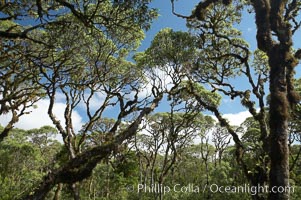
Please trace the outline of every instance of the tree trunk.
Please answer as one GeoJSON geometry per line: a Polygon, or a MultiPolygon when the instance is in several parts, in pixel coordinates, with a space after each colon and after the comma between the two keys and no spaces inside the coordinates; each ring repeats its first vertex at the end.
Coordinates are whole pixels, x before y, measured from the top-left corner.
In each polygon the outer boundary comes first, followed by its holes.
{"type": "Polygon", "coordinates": [[[288,158],[289,154],[288,143],[288,125],[289,107],[289,103],[287,97],[287,87],[285,59],[284,56],[286,52],[281,51],[281,45],[275,45],[270,54],[270,68],[271,66],[270,75],[270,136],[270,160],[271,158],[270,180],[269,184],[270,188],[269,199],[274,200],[289,200],[289,193],[283,190],[289,186],[289,162],[288,158]]]}
{"type": "Polygon", "coordinates": [[[60,194],[62,189],[62,185],[60,182],[57,186],[57,190],[56,188],[53,200],[60,200],[60,194]]]}
{"type": "MultiPolygon", "coordinates": [[[[289,200],[289,159],[288,136],[288,129],[289,109],[297,102],[299,98],[294,91],[293,81],[294,73],[294,69],[298,63],[295,56],[291,50],[293,46],[292,35],[292,28],[285,16],[287,5],[287,1],[273,0],[266,1],[258,0],[252,0],[255,11],[255,15],[257,28],[257,36],[256,36],[258,48],[267,53],[269,59],[270,73],[270,99],[269,122],[270,129],[269,142],[269,155],[271,163],[269,178],[269,200],[289,200]],[[273,39],[273,33],[275,37],[273,39]]],[[[297,5],[291,5],[293,9],[297,5]]]]}

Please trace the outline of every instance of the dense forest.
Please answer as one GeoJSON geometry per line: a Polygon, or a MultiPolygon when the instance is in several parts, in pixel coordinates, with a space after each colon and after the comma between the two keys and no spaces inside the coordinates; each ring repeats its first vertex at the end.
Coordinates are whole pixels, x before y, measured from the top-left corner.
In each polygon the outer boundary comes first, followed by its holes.
{"type": "Polygon", "coordinates": [[[284,200],[301,198],[301,131],[301,79],[295,75],[301,56],[301,48],[296,45],[296,38],[300,33],[301,19],[300,15],[301,1],[295,0],[200,0],[189,15],[184,15],[179,8],[175,9],[178,1],[170,0],[170,11],[176,17],[186,22],[188,31],[176,31],[170,28],[164,28],[157,33],[149,46],[142,52],[137,51],[147,32],[152,29],[152,23],[158,16],[158,9],[152,7],[152,0],[11,0],[0,1],[0,115],[9,121],[0,125],[0,200],[39,200],[43,199],[64,200],[103,200],[126,199],[130,200],[165,199],[221,199],[284,200]],[[226,99],[236,100],[251,115],[238,126],[232,125],[221,110],[222,101],[226,99]],[[52,125],[31,129],[16,128],[18,122],[36,109],[42,104],[44,109],[52,125]],[[255,40],[257,48],[253,50],[237,26],[246,14],[253,18],[256,28],[255,40]],[[76,117],[83,119],[84,123],[79,125],[76,117]],[[58,103],[62,116],[57,114],[58,103]]]}

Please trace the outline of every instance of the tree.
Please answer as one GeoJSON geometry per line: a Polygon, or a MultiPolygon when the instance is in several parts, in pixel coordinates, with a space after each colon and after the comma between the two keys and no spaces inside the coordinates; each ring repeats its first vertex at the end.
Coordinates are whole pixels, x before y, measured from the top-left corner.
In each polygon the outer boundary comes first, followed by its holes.
{"type": "MultiPolygon", "coordinates": [[[[164,185],[168,174],[172,173],[177,163],[180,162],[182,153],[188,146],[192,144],[194,139],[199,135],[203,134],[210,129],[213,120],[209,117],[198,114],[191,113],[187,109],[187,113],[181,112],[175,112],[175,107],[171,106],[171,111],[168,113],[158,113],[151,115],[146,118],[144,132],[136,136],[135,146],[140,163],[141,177],[140,176],[141,183],[146,187],[151,187],[155,185],[164,185]]],[[[154,194],[154,199],[162,199],[165,197],[160,190],[159,192],[154,194]]]]}
{"type": "MultiPolygon", "coordinates": [[[[270,160],[270,168],[269,182],[270,188],[275,187],[289,187],[288,148],[288,128],[289,110],[294,107],[300,99],[295,91],[293,82],[294,70],[297,65],[300,58],[300,50],[293,51],[293,36],[299,28],[300,24],[297,17],[300,10],[300,3],[294,0],[288,1],[268,0],[270,1],[252,0],[246,2],[240,1],[230,1],[208,0],[206,1],[201,1],[196,7],[191,16],[186,17],[175,13],[177,15],[188,19],[199,24],[197,27],[201,30],[207,29],[209,24],[209,29],[213,28],[213,35],[233,46],[233,50],[239,48],[246,54],[242,55],[230,53],[232,55],[243,63],[247,62],[249,52],[246,46],[239,45],[216,29],[214,21],[208,21],[209,18],[220,24],[225,21],[214,17],[215,15],[210,12],[220,6],[227,10],[236,9],[230,16],[236,16],[240,20],[240,9],[251,6],[255,15],[255,21],[257,28],[257,33],[256,37],[258,49],[266,54],[268,61],[268,66],[264,69],[268,71],[270,95],[269,116],[269,127],[270,131],[268,143],[265,145],[268,149],[270,160]]],[[[271,192],[269,199],[288,199],[290,195],[286,192],[271,192]]],[[[249,90],[258,98],[261,94],[260,90],[262,83],[249,90]]],[[[250,108],[253,103],[250,101],[243,103],[250,108]]],[[[260,113],[255,115],[258,118],[263,118],[262,109],[260,113]]],[[[247,67],[246,72],[250,78],[250,72],[247,67]]],[[[261,130],[262,135],[267,137],[267,134],[261,130]]],[[[249,100],[248,93],[245,99],[249,100]]]]}
{"type": "Polygon", "coordinates": [[[1,163],[0,167],[1,171],[0,176],[1,193],[2,199],[16,199],[21,197],[25,193],[30,192],[33,186],[37,184],[42,177],[46,174],[56,165],[57,159],[56,154],[61,150],[61,144],[57,141],[47,137],[57,131],[51,127],[43,127],[39,129],[28,131],[20,129],[12,129],[11,134],[3,140],[0,146],[0,157],[1,163]]]}
{"type": "MultiPolygon", "coordinates": [[[[133,50],[133,47],[138,45],[143,36],[142,29],[148,29],[153,18],[157,17],[156,10],[148,7],[149,1],[108,1],[110,0],[100,1],[68,1],[60,0],[48,2],[41,1],[31,2],[21,0],[12,2],[8,1],[4,1],[0,6],[0,19],[1,27],[0,31],[1,43],[1,75],[4,79],[1,80],[0,94],[2,98],[0,102],[0,115],[5,114],[11,111],[12,117],[10,122],[0,135],[0,141],[7,136],[9,131],[22,115],[27,113],[26,109],[30,107],[38,100],[46,94],[45,90],[40,91],[41,87],[37,82],[40,82],[39,69],[37,63],[37,58],[44,62],[48,58],[48,62],[69,59],[69,66],[71,58],[69,54],[75,47],[70,47],[69,51],[60,46],[61,42],[66,42],[65,48],[75,42],[77,33],[82,36],[79,32],[85,28],[85,34],[92,35],[96,33],[100,34],[103,39],[107,37],[107,41],[111,40],[106,46],[112,46],[104,52],[113,54],[118,52],[112,48],[113,43],[117,48],[124,50],[119,54],[124,55],[129,51],[133,50]],[[48,53],[53,54],[55,51],[60,52],[60,57],[49,59],[48,53]],[[62,50],[66,50],[64,55],[62,50]],[[66,37],[68,32],[70,36],[66,37]]],[[[77,60],[77,65],[84,64],[82,60],[77,60]]],[[[110,58],[108,54],[102,56],[106,58],[110,58]]],[[[91,36],[89,42],[94,43],[98,40],[91,41],[91,36]]],[[[42,71],[50,72],[44,68],[42,71]]],[[[85,46],[88,42],[84,44],[78,43],[85,46]]]]}
{"type": "MultiPolygon", "coordinates": [[[[257,116],[261,119],[262,139],[265,141],[267,137],[266,135],[265,115],[264,96],[263,87],[263,82],[258,81],[258,85],[257,89],[250,72],[250,65],[241,61],[250,54],[246,48],[247,44],[242,40],[236,38],[240,33],[231,29],[224,30],[224,21],[220,25],[217,20],[215,25],[212,29],[217,28],[224,32],[224,34],[207,30],[203,48],[199,49],[195,45],[198,41],[198,37],[189,33],[181,32],[175,32],[170,29],[164,29],[159,32],[151,45],[139,59],[146,60],[149,66],[153,65],[165,69],[173,80],[177,80],[178,84],[172,92],[170,96],[175,102],[184,102],[192,107],[194,111],[202,112],[204,110],[208,110],[212,112],[219,121],[222,127],[223,125],[232,137],[236,145],[236,160],[241,166],[246,176],[251,182],[252,178],[248,172],[248,166],[244,162],[242,157],[244,150],[244,146],[235,129],[222,116],[218,109],[220,102],[221,94],[228,95],[232,98],[241,97],[244,105],[246,105],[252,114],[257,116]],[[252,88],[253,87],[261,107],[260,112],[257,113],[253,103],[250,101],[249,90],[243,91],[236,90],[228,81],[228,77],[234,77],[240,74],[245,74],[249,79],[252,88]],[[241,65],[246,65],[246,72],[242,67],[241,65]],[[229,38],[226,36],[230,32],[229,38]],[[212,88],[211,91],[206,88],[212,88]],[[160,46],[159,44],[165,44],[160,46]]],[[[232,15],[234,8],[226,10],[217,5],[217,9],[219,9],[227,21],[227,28],[231,28],[231,23],[238,19],[232,15]]],[[[213,11],[207,15],[214,17],[218,13],[213,11]]],[[[264,76],[264,72],[259,71],[258,77],[264,76]]],[[[193,26],[199,27],[197,21],[193,26]]],[[[252,185],[259,185],[252,181],[252,185]]]]}
{"type": "MultiPolygon", "coordinates": [[[[231,138],[230,138],[226,129],[221,127],[217,127],[213,130],[212,137],[213,135],[212,142],[214,143],[215,151],[217,154],[216,156],[218,160],[218,162],[220,165],[223,158],[223,154],[226,149],[229,145],[230,141],[231,143],[231,138]]],[[[215,166],[217,162],[215,160],[215,166]]]]}
{"type": "MultiPolygon", "coordinates": [[[[47,99],[49,103],[47,110],[49,116],[58,132],[63,138],[64,146],[60,165],[54,165],[34,188],[25,192],[23,199],[42,199],[58,184],[58,192],[62,185],[71,186],[74,199],[80,199],[80,182],[89,177],[100,162],[107,159],[114,152],[116,160],[124,158],[117,150],[127,144],[140,128],[140,124],[158,105],[163,98],[167,98],[173,109],[167,115],[154,120],[151,125],[159,124],[159,132],[168,128],[159,119],[170,126],[164,137],[157,139],[166,143],[163,159],[163,167],[159,178],[162,184],[176,162],[179,152],[178,143],[185,143],[187,138],[180,135],[184,130],[177,132],[177,124],[186,125],[197,119],[198,114],[206,110],[212,112],[222,126],[232,138],[236,146],[230,150],[224,148],[224,144],[216,143],[218,152],[223,153],[226,161],[233,154],[243,176],[239,176],[239,180],[247,179],[252,186],[269,183],[270,188],[289,186],[289,152],[288,139],[298,138],[298,130],[292,126],[291,133],[289,138],[288,123],[299,124],[299,98],[294,89],[294,70],[301,56],[301,50],[294,50],[292,38],[299,28],[298,13],[301,8],[301,4],[295,0],[254,0],[244,1],[206,0],[199,3],[190,16],[183,16],[176,13],[173,5],[173,14],[186,19],[191,32],[176,32],[170,29],[160,30],[148,50],[134,55],[135,63],[127,59],[134,52],[143,38],[143,31],[149,28],[152,20],[156,15],[155,10],[149,8],[149,0],[111,1],[107,0],[91,1],[66,1],[62,0],[29,2],[22,1],[6,1],[0,5],[0,37],[2,45],[0,59],[1,72],[0,91],[0,114],[12,113],[11,122],[0,132],[0,141],[5,142],[18,119],[41,98],[47,99]],[[252,116],[240,129],[231,126],[221,113],[219,107],[222,97],[240,100],[252,116]],[[257,26],[257,50],[251,52],[247,43],[235,26],[242,18],[242,12],[248,8],[255,14],[255,22],[257,26]],[[81,130],[75,130],[72,114],[78,110],[85,116],[86,122],[81,130]],[[54,104],[61,98],[64,104],[64,120],[60,121],[54,111],[54,104]],[[249,84],[246,88],[237,87],[232,81],[237,77],[244,77],[249,84]],[[107,121],[103,114],[112,107],[116,110],[116,119],[107,121]],[[178,123],[176,112],[185,109],[185,114],[178,123]],[[269,83],[270,90],[269,102],[266,101],[266,88],[269,83]],[[145,88],[149,89],[146,95],[141,94],[145,88]],[[254,160],[260,162],[261,166],[255,165],[254,160]],[[289,122],[289,116],[296,117],[289,122]]],[[[32,131],[30,137],[34,143],[29,145],[32,152],[52,154],[43,149],[48,142],[48,137],[44,137],[43,129],[32,131]]],[[[199,149],[207,171],[205,180],[210,181],[210,153],[212,149],[207,139],[203,136],[203,144],[199,149]]],[[[271,192],[268,199],[289,199],[289,192],[271,192]]],[[[291,146],[293,153],[292,166],[299,162],[299,153],[291,146]]],[[[216,167],[235,168],[232,164],[220,162],[216,167]]],[[[253,195],[252,199],[265,199],[265,195],[253,195]]],[[[127,166],[128,162],[120,162],[121,166],[127,166]]],[[[22,157],[24,151],[16,148],[22,157]]],[[[3,151],[3,155],[8,156],[7,152],[3,151]]]]}
{"type": "MultiPolygon", "coordinates": [[[[48,2],[39,1],[33,2],[22,1],[18,2],[5,2],[0,6],[1,18],[1,23],[6,25],[1,28],[0,33],[1,40],[9,47],[16,41],[22,50],[21,58],[11,61],[17,63],[16,69],[18,73],[12,75],[16,84],[6,83],[1,89],[1,95],[9,94],[17,89],[23,89],[24,85],[26,90],[16,94],[9,101],[23,100],[20,95],[26,95],[26,101],[32,102],[31,95],[35,101],[37,97],[44,97],[49,100],[48,115],[58,131],[62,136],[65,147],[68,151],[70,163],[63,169],[52,170],[44,179],[41,185],[24,198],[43,198],[55,185],[63,182],[72,186],[75,199],[79,199],[78,188],[74,183],[88,177],[97,163],[105,157],[126,139],[134,134],[143,117],[151,112],[158,104],[162,97],[162,92],[158,89],[152,93],[152,98],[148,99],[138,97],[138,93],[142,90],[143,80],[143,69],[136,67],[133,63],[126,60],[128,55],[138,47],[139,43],[144,37],[143,30],[148,29],[152,20],[157,16],[156,11],[148,7],[149,1],[95,1],[91,2],[73,1],[63,1],[59,0],[48,2]],[[113,127],[108,131],[113,137],[109,142],[82,152],[80,148],[94,123],[102,117],[103,113],[109,106],[119,106],[119,113],[113,127]],[[81,104],[84,108],[88,121],[79,135],[74,128],[74,124],[72,120],[72,114],[81,104]],[[59,121],[53,110],[54,106],[59,95],[63,96],[65,105],[64,116],[64,122],[59,121]],[[93,108],[92,101],[98,100],[97,96],[104,96],[104,101],[93,108]],[[128,126],[122,131],[117,133],[123,120],[129,120],[128,126]],[[86,153],[95,155],[88,158],[83,157],[86,153]],[[66,174],[66,168],[71,169],[71,174],[66,174]],[[79,171],[72,169],[79,167],[79,171]],[[23,66],[26,70],[20,71],[23,66]],[[41,93],[35,94],[41,89],[41,93]],[[73,172],[81,174],[77,176],[73,172]]],[[[15,106],[9,106],[5,98],[1,104],[1,110],[5,111],[8,109],[14,112],[15,106]]],[[[9,80],[14,70],[5,70],[0,73],[9,80]]],[[[9,129],[18,120],[14,119],[9,125],[9,129]]],[[[8,56],[1,55],[6,63],[8,56]]],[[[0,136],[7,137],[9,130],[0,136]]],[[[2,49],[6,54],[9,48],[2,49]]]]}

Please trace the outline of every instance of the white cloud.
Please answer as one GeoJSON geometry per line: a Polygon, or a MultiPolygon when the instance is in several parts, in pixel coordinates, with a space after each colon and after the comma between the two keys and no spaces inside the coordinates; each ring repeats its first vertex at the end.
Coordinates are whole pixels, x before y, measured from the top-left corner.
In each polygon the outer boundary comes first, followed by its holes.
{"type": "MultiPolygon", "coordinates": [[[[47,113],[49,103],[47,99],[39,100],[35,105],[38,107],[35,109],[32,108],[27,111],[32,111],[30,112],[32,113],[21,116],[19,121],[14,125],[14,127],[24,129],[26,130],[35,128],[39,128],[46,125],[54,126],[47,113]]],[[[54,103],[54,107],[53,111],[55,115],[60,121],[62,124],[64,128],[65,126],[65,121],[64,116],[65,104],[61,102],[54,103]]],[[[75,131],[79,131],[83,124],[82,118],[78,112],[74,110],[72,117],[74,127],[75,131]]],[[[0,118],[0,123],[3,127],[4,126],[8,123],[11,117],[11,113],[6,115],[1,115],[0,118]]]]}
{"type": "MultiPolygon", "coordinates": [[[[222,116],[229,121],[230,125],[234,126],[238,126],[242,123],[249,117],[251,117],[251,115],[249,111],[244,111],[236,113],[231,113],[223,114],[222,116]]],[[[217,123],[217,118],[213,115],[208,115],[211,116],[217,123]]]]}
{"type": "Polygon", "coordinates": [[[230,125],[237,126],[238,126],[245,121],[245,119],[251,116],[252,115],[248,112],[250,111],[241,111],[243,112],[236,113],[232,113],[224,114],[223,117],[229,120],[230,124],[230,125]]]}

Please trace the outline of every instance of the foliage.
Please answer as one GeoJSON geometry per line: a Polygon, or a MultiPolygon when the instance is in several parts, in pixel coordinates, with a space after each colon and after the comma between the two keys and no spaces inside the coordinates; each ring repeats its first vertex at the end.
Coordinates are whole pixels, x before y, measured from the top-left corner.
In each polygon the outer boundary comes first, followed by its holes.
{"type": "Polygon", "coordinates": [[[54,129],[49,127],[42,127],[39,129],[27,131],[20,129],[13,129],[10,134],[0,145],[0,157],[1,161],[0,170],[0,182],[1,188],[0,193],[3,199],[18,199],[23,193],[30,192],[32,187],[34,187],[47,172],[52,168],[55,163],[55,156],[61,148],[61,145],[58,141],[49,139],[48,137],[54,129]],[[31,134],[36,133],[37,135],[31,134]]]}
{"type": "MultiPolygon", "coordinates": [[[[0,115],[9,116],[9,122],[0,129],[0,194],[3,199],[195,199],[289,199],[289,193],[257,193],[253,195],[237,193],[224,194],[202,189],[214,184],[219,185],[280,186],[297,185],[301,182],[299,169],[301,152],[300,141],[300,80],[294,80],[294,71],[301,56],[301,49],[294,50],[293,37],[300,27],[299,16],[301,4],[295,0],[283,1],[205,0],[198,3],[190,16],[178,15],[174,9],[175,1],[171,0],[173,13],[179,17],[186,18],[189,31],[185,32],[165,28],[158,32],[148,48],[143,52],[136,52],[144,36],[144,31],[151,29],[151,21],[157,17],[157,10],[150,7],[151,0],[103,0],[85,1],[75,0],[33,1],[22,0],[18,1],[4,1],[0,3],[0,115]],[[14,126],[22,116],[29,113],[41,99],[48,102],[45,109],[54,127],[48,126],[30,130],[15,129],[14,126]],[[220,106],[225,98],[240,100],[241,105],[252,115],[238,127],[232,126],[222,113],[220,106]],[[257,49],[252,51],[237,28],[247,8],[255,14],[257,49]],[[190,184],[200,187],[198,192],[187,192],[137,191],[141,184],[148,187],[181,185],[185,187],[190,184]],[[74,113],[80,113],[85,122],[80,130],[75,129],[74,113]],[[57,102],[63,105],[63,120],[59,120],[54,108],[57,102]],[[166,101],[168,111],[152,113],[162,100],[166,101]],[[212,112],[217,122],[210,116],[201,114],[205,111],[212,112]],[[236,77],[247,82],[243,86],[237,84],[236,77]],[[107,112],[112,112],[113,118],[105,118],[107,112]],[[57,140],[58,135],[63,138],[60,144],[57,140]],[[271,91],[267,98],[267,85],[271,91]]],[[[298,200],[300,191],[290,196],[298,200]]]]}

